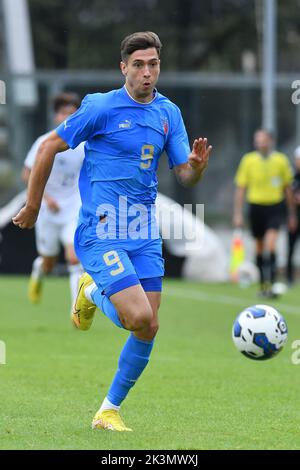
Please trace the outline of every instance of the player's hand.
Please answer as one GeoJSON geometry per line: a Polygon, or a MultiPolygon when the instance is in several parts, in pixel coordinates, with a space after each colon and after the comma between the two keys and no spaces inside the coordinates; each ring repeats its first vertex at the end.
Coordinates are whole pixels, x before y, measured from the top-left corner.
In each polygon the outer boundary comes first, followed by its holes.
{"type": "Polygon", "coordinates": [[[194,170],[202,172],[207,166],[208,165],[209,157],[212,147],[211,145],[208,146],[207,138],[203,138],[199,138],[194,140],[194,141],[191,154],[189,156],[189,163],[190,165],[194,170]]]}
{"type": "Polygon", "coordinates": [[[242,228],[244,224],[243,215],[241,214],[234,214],[233,219],[233,224],[234,228],[242,228]]]}
{"type": "Polygon", "coordinates": [[[22,229],[29,229],[33,227],[35,223],[38,216],[39,211],[28,206],[24,206],[19,212],[16,216],[12,218],[13,223],[17,226],[22,229]]]}
{"type": "Polygon", "coordinates": [[[60,208],[55,199],[54,199],[48,195],[44,195],[44,199],[46,203],[48,208],[51,212],[56,213],[60,211],[60,208]]]}

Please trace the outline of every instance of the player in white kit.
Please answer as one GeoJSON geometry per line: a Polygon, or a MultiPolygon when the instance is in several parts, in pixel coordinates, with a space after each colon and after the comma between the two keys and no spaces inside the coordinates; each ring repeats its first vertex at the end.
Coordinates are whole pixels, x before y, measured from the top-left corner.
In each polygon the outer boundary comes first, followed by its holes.
{"type": "MultiPolygon", "coordinates": [[[[36,303],[40,302],[43,276],[51,272],[55,266],[60,249],[60,243],[64,247],[65,257],[70,275],[70,282],[72,303],[77,295],[78,280],[82,272],[82,268],[74,252],[73,239],[77,223],[78,214],[81,202],[78,186],[78,179],[84,155],[84,142],[75,149],[56,154],[53,167],[45,189],[41,210],[35,227],[36,233],[36,245],[39,256],[34,261],[28,289],[28,295],[31,302],[36,303]]],[[[54,118],[55,125],[62,123],[80,107],[80,99],[75,93],[63,93],[53,98],[54,118]]],[[[37,139],[32,146],[25,160],[22,177],[27,184],[40,145],[52,131],[50,131],[37,139]]]]}

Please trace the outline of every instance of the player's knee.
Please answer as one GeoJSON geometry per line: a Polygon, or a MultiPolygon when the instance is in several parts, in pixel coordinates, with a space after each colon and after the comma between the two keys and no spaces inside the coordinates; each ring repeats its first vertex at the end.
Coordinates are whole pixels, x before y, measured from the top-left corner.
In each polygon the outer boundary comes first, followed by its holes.
{"type": "Polygon", "coordinates": [[[133,331],[136,331],[149,328],[151,324],[153,316],[152,309],[149,307],[145,307],[142,309],[137,309],[133,312],[132,312],[127,321],[128,326],[128,330],[129,329],[133,331]]]}
{"type": "Polygon", "coordinates": [[[155,337],[159,329],[159,323],[157,318],[154,318],[150,324],[149,328],[149,332],[153,338],[155,337]]]}

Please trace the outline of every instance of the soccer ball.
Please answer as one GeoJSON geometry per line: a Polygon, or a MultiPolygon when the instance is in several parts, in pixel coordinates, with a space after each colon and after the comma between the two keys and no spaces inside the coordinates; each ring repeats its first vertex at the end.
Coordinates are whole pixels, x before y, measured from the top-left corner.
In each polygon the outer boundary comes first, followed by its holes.
{"type": "Polygon", "coordinates": [[[287,341],[288,333],[287,325],[285,320],[274,307],[263,305],[254,305],[242,311],[238,316],[233,324],[232,335],[233,341],[238,350],[248,358],[256,360],[261,360],[270,359],[280,352],[287,341]]]}

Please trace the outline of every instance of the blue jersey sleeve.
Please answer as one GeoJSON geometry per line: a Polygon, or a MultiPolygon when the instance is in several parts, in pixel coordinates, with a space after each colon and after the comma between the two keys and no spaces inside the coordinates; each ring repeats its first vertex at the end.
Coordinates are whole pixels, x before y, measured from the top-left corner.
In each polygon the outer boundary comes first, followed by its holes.
{"type": "Polygon", "coordinates": [[[183,120],[180,110],[176,107],[174,111],[174,118],[165,147],[168,156],[169,166],[171,169],[175,166],[185,163],[187,163],[189,153],[191,152],[187,134],[183,120]]]}
{"type": "Polygon", "coordinates": [[[95,131],[100,131],[103,126],[103,120],[104,114],[98,102],[93,99],[93,95],[87,95],[83,100],[79,109],[56,128],[57,134],[73,149],[77,147],[80,143],[88,140],[94,135],[95,131]]]}

